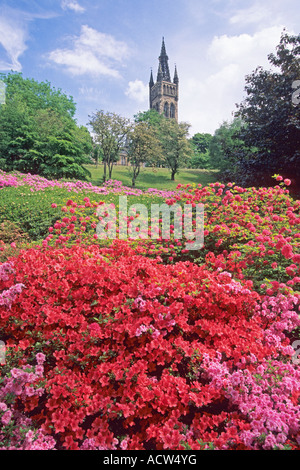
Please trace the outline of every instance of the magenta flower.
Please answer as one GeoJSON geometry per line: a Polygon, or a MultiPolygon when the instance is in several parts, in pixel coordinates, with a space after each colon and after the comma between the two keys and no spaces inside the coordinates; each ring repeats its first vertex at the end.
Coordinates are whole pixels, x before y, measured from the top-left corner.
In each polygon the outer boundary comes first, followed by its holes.
{"type": "Polygon", "coordinates": [[[287,259],[289,259],[293,257],[293,249],[291,245],[289,244],[285,244],[287,245],[284,245],[281,251],[282,255],[287,259]]]}

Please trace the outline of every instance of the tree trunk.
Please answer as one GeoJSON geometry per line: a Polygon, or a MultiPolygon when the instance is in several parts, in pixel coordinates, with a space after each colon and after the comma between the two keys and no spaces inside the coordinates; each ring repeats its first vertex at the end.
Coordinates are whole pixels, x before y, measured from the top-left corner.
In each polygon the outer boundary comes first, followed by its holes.
{"type": "Polygon", "coordinates": [[[106,163],[104,160],[104,169],[103,178],[103,182],[107,181],[106,180],[106,163]]]}
{"type": "Polygon", "coordinates": [[[174,181],[175,179],[176,170],[172,170],[171,176],[171,180],[174,181]]]}
{"type": "Polygon", "coordinates": [[[109,179],[112,179],[113,162],[109,163],[108,162],[109,177],[109,179]]]}

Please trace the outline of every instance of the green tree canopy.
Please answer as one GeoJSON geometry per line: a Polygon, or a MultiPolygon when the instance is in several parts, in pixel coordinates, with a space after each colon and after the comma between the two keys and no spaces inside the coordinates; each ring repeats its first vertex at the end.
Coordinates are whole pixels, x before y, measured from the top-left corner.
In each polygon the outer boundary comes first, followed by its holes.
{"type": "Polygon", "coordinates": [[[134,116],[134,121],[137,122],[146,122],[153,127],[157,129],[159,128],[162,121],[162,120],[166,119],[164,115],[160,114],[157,110],[153,109],[151,109],[144,112],[140,112],[134,116]]]}
{"type": "Polygon", "coordinates": [[[173,119],[163,119],[161,123],[161,140],[163,156],[163,161],[165,166],[171,170],[171,180],[175,180],[175,175],[178,173],[179,169],[185,166],[189,166],[192,155],[192,148],[188,139],[189,124],[182,122],[178,123],[173,119]]]}
{"type": "Polygon", "coordinates": [[[196,133],[190,140],[191,145],[193,150],[193,154],[191,159],[190,166],[193,168],[210,168],[211,164],[210,153],[209,148],[212,137],[212,135],[208,133],[196,133]]]}
{"type": "Polygon", "coordinates": [[[244,155],[246,150],[243,141],[238,137],[242,124],[241,119],[235,117],[231,122],[225,121],[215,132],[210,141],[209,149],[212,167],[219,170],[222,172],[223,178],[234,173],[239,160],[244,155]]]}
{"type": "Polygon", "coordinates": [[[38,82],[33,79],[23,78],[22,73],[13,72],[6,74],[0,73],[0,78],[6,85],[6,94],[5,99],[7,103],[20,100],[25,103],[31,114],[34,114],[36,110],[45,109],[51,109],[56,111],[59,115],[74,118],[76,110],[76,106],[73,100],[73,98],[64,94],[61,89],[55,89],[48,81],[42,82],[38,82]]]}
{"type": "Polygon", "coordinates": [[[161,156],[157,161],[157,166],[163,166],[169,168],[171,172],[171,179],[174,180],[176,175],[181,167],[190,166],[193,153],[193,149],[188,137],[190,125],[187,123],[182,122],[178,123],[175,119],[169,119],[155,110],[152,109],[142,113],[138,113],[135,117],[136,122],[147,122],[153,129],[157,138],[161,145],[162,151],[161,156]]]}
{"type": "Polygon", "coordinates": [[[136,123],[135,124],[133,130],[128,136],[128,150],[127,154],[130,162],[129,171],[131,174],[133,187],[135,186],[135,182],[144,164],[155,166],[161,159],[162,153],[162,149],[159,141],[153,127],[146,121],[141,121],[136,123]]]}
{"type": "Polygon", "coordinates": [[[109,173],[109,178],[111,178],[114,163],[118,161],[121,149],[126,145],[126,138],[132,127],[130,120],[112,112],[105,112],[102,110],[93,114],[90,118],[89,124],[91,127],[95,137],[94,136],[95,143],[100,146],[102,153],[102,158],[104,165],[104,171],[103,180],[106,181],[106,167],[108,167],[109,173]]]}
{"type": "MultiPolygon", "coordinates": [[[[164,115],[159,113],[156,109],[151,109],[144,112],[141,112],[134,116],[134,119],[136,123],[142,122],[146,122],[153,130],[158,141],[162,144],[163,138],[163,128],[162,123],[167,119],[164,115]]],[[[161,158],[157,160],[156,165],[159,166],[164,166],[164,159],[161,153],[161,158]]]]}
{"type": "Polygon", "coordinates": [[[59,90],[52,88],[48,82],[39,83],[31,79],[24,79],[20,73],[10,73],[6,75],[1,73],[0,77],[6,86],[5,103],[0,106],[0,167],[7,171],[17,170],[41,175],[50,178],[73,178],[86,179],[90,173],[82,166],[89,161],[89,155],[92,149],[92,139],[86,127],[77,125],[74,116],[76,109],[73,99],[68,97],[59,90]]]}
{"type": "Polygon", "coordinates": [[[247,95],[245,99],[238,107],[237,116],[241,118],[243,123],[238,136],[245,144],[248,149],[255,149],[255,151],[245,153],[238,165],[236,174],[242,184],[270,184],[272,175],[278,173],[299,182],[300,174],[300,105],[292,99],[295,92],[293,85],[300,77],[300,35],[296,36],[289,35],[284,31],[281,36],[280,42],[277,47],[276,54],[269,54],[268,59],[271,65],[271,70],[265,70],[260,66],[252,73],[246,77],[246,84],[245,88],[247,95]]]}

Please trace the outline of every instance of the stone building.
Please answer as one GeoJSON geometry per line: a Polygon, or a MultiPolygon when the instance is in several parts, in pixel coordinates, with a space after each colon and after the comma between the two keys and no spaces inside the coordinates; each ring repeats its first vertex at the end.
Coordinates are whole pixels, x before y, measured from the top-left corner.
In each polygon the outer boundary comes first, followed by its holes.
{"type": "Polygon", "coordinates": [[[161,53],[159,57],[159,63],[156,83],[154,83],[152,69],[151,72],[149,87],[150,109],[156,109],[160,114],[164,114],[168,118],[174,118],[178,122],[178,110],[179,88],[179,82],[176,65],[173,81],[171,80],[168,62],[168,57],[166,51],[164,37],[162,41],[161,53]]]}

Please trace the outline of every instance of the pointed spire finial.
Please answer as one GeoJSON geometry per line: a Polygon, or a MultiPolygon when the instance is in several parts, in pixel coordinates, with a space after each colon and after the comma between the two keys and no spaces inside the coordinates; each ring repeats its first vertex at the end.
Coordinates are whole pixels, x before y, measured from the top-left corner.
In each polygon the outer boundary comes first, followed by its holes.
{"type": "Polygon", "coordinates": [[[180,83],[179,82],[178,74],[177,71],[177,67],[175,63],[175,69],[173,82],[176,84],[180,83]]]}
{"type": "Polygon", "coordinates": [[[167,55],[165,41],[165,39],[163,35],[163,39],[162,41],[160,54],[159,59],[162,58],[166,57],[168,61],[168,59],[169,59],[167,55]]]}
{"type": "Polygon", "coordinates": [[[157,80],[158,82],[163,80],[163,73],[161,63],[160,61],[158,69],[157,80]]]}
{"type": "Polygon", "coordinates": [[[164,39],[164,37],[163,36],[162,42],[161,53],[159,57],[159,63],[161,68],[162,74],[162,80],[164,80],[170,82],[171,82],[170,74],[169,70],[168,61],[168,57],[166,51],[164,39]]]}
{"type": "Polygon", "coordinates": [[[151,89],[154,85],[154,81],[153,76],[152,69],[151,67],[151,72],[150,77],[149,86],[151,89]]]}

